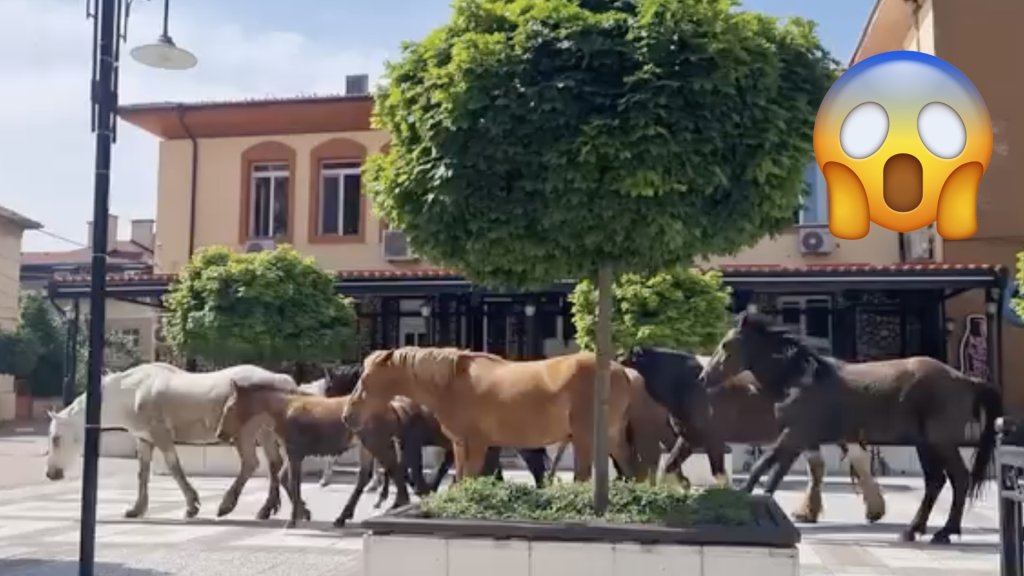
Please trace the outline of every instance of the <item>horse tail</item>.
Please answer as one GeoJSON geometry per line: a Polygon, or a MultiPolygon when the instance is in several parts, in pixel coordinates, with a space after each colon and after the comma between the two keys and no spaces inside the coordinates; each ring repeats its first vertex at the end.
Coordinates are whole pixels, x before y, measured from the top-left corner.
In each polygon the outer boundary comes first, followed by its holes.
{"type": "Polygon", "coordinates": [[[974,412],[977,417],[980,411],[984,412],[983,428],[973,460],[970,477],[969,494],[971,499],[975,499],[980,495],[993,460],[995,449],[996,439],[995,420],[1003,415],[1003,404],[1000,391],[987,382],[975,380],[975,398],[974,412]]]}

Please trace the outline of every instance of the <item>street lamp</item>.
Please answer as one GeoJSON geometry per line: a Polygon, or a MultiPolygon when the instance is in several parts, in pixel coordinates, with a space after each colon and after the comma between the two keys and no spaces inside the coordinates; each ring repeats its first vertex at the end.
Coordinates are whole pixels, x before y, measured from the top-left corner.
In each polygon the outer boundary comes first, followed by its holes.
{"type": "MultiPolygon", "coordinates": [[[[105,329],[106,277],[111,151],[115,136],[118,93],[118,64],[120,53],[120,43],[126,39],[125,32],[133,0],[90,0],[87,16],[94,21],[92,78],[90,87],[93,123],[92,128],[95,135],[94,209],[93,220],[91,267],[89,343],[87,375],[85,433],[83,463],[79,571],[79,576],[93,576],[94,570],[97,488],[98,478],[99,444],[101,430],[102,370],[105,329]]],[[[195,57],[186,51],[176,48],[166,33],[169,0],[165,0],[163,48],[144,47],[136,57],[141,63],[162,68],[180,69],[195,66],[195,57]],[[185,67],[186,59],[180,53],[163,60],[155,56],[167,56],[174,51],[180,51],[192,61],[185,67]]]]}
{"type": "Polygon", "coordinates": [[[160,69],[177,70],[185,70],[194,67],[197,63],[197,58],[190,52],[177,46],[168,32],[169,0],[164,1],[163,31],[156,42],[138,46],[131,50],[132,58],[144,65],[160,69]]]}

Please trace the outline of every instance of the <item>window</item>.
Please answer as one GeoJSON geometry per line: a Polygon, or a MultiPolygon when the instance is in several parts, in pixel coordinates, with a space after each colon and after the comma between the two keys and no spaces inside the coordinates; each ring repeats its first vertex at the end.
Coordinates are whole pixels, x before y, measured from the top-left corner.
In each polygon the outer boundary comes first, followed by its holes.
{"type": "Polygon", "coordinates": [[[823,296],[804,296],[802,297],[780,297],[778,301],[780,323],[789,330],[799,335],[813,348],[822,353],[832,354],[832,327],[831,298],[823,296]]]}
{"type": "Polygon", "coordinates": [[[288,235],[288,208],[289,166],[284,163],[258,163],[252,165],[249,225],[249,238],[273,238],[288,235]]]}
{"type": "Polygon", "coordinates": [[[794,216],[796,225],[825,225],[828,221],[828,206],[827,187],[822,172],[813,159],[805,169],[804,182],[805,186],[804,190],[805,194],[802,204],[794,216]]]}
{"type": "Polygon", "coordinates": [[[318,229],[320,235],[358,236],[360,232],[361,214],[362,216],[361,177],[359,164],[340,162],[324,162],[321,167],[321,185],[318,229]]]}

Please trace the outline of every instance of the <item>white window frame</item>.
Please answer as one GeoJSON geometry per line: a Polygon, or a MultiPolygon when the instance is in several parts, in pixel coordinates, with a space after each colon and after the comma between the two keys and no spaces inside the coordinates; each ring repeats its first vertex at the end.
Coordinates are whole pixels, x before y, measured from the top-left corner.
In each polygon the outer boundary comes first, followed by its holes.
{"type": "MultiPolygon", "coordinates": [[[[277,179],[281,177],[286,178],[285,203],[288,199],[287,188],[291,183],[291,177],[289,165],[283,162],[261,162],[252,164],[250,172],[250,196],[249,219],[250,227],[248,236],[252,239],[272,239],[276,237],[287,233],[287,221],[286,228],[283,234],[279,234],[274,225],[274,200],[277,192],[276,185],[277,179]],[[270,183],[268,200],[269,204],[266,216],[266,227],[269,235],[263,236],[258,233],[257,217],[258,209],[257,182],[261,179],[269,179],[270,183]]],[[[291,208],[285,205],[285,211],[291,208]]]]}
{"type": "Polygon", "coordinates": [[[814,158],[812,157],[811,164],[806,169],[813,169],[814,177],[813,181],[809,182],[810,188],[809,193],[803,199],[798,211],[797,226],[805,226],[828,225],[828,203],[827,186],[820,168],[818,167],[814,158]],[[807,217],[808,213],[807,209],[808,205],[813,205],[818,218],[814,221],[808,221],[807,217]]]}
{"type": "MultiPolygon", "coordinates": [[[[319,235],[356,236],[362,231],[357,229],[355,234],[344,234],[345,199],[346,195],[345,182],[345,175],[361,175],[361,167],[351,166],[352,162],[334,161],[324,161],[320,167],[320,199],[317,223],[317,227],[319,235]],[[328,233],[323,230],[324,210],[326,197],[325,180],[329,177],[337,178],[339,194],[338,205],[338,231],[334,233],[328,233]]],[[[362,226],[361,220],[358,226],[362,226]]]]}
{"type": "Polygon", "coordinates": [[[781,296],[776,301],[776,306],[779,311],[780,324],[782,320],[782,308],[798,308],[800,312],[800,319],[798,324],[782,324],[787,328],[798,334],[801,338],[815,349],[829,355],[833,353],[833,344],[834,335],[832,323],[829,323],[827,338],[811,336],[807,335],[807,325],[806,310],[810,307],[815,307],[819,304],[824,304],[823,308],[827,308],[831,314],[834,310],[832,298],[828,296],[818,295],[809,295],[805,296],[781,296]],[[815,303],[809,307],[809,303],[815,303]]]}

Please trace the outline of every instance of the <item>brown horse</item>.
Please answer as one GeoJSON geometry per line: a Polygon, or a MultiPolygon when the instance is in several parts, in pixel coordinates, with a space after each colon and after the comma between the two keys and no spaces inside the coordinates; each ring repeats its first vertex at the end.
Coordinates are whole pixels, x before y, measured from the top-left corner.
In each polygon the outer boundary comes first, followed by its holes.
{"type": "MultiPolygon", "coordinates": [[[[425,406],[435,414],[453,444],[457,480],[482,474],[488,447],[533,447],[550,445],[569,439],[574,440],[575,476],[576,481],[589,481],[593,459],[592,433],[594,379],[597,359],[590,353],[580,353],[543,360],[522,362],[509,361],[495,355],[450,348],[403,348],[371,353],[364,361],[364,372],[344,414],[345,422],[355,429],[363,428],[364,414],[371,414],[396,396],[403,395],[425,406]]],[[[608,427],[611,456],[628,471],[629,453],[625,432],[630,386],[622,365],[613,362],[608,400],[608,427]]]]}
{"type": "Polygon", "coordinates": [[[949,543],[951,534],[959,534],[966,500],[977,496],[984,483],[995,449],[995,419],[1002,415],[1002,400],[998,390],[984,381],[971,378],[933,358],[920,356],[897,360],[860,363],[846,363],[822,356],[764,315],[742,313],[737,324],[725,337],[701,375],[710,388],[748,369],[775,403],[775,412],[782,430],[774,446],[754,465],[744,489],[751,492],[762,474],[775,465],[764,491],[773,493],[799,453],[811,446],[840,441],[876,444],[913,444],[917,450],[925,480],[925,494],[913,521],[900,537],[908,542],[926,531],[928,517],[948,477],[953,487],[953,502],[945,525],[932,536],[932,543],[949,543]],[[966,468],[959,451],[968,424],[983,413],[983,427],[971,469],[966,468]]]}
{"type": "Polygon", "coordinates": [[[393,508],[410,502],[403,472],[394,445],[394,427],[390,409],[369,417],[357,438],[345,424],[342,417],[351,396],[327,398],[298,391],[286,391],[266,386],[240,387],[233,384],[233,391],[224,407],[216,435],[223,441],[231,439],[237,430],[250,426],[258,419],[271,427],[283,443],[287,458],[286,468],[282,473],[282,482],[292,503],[292,515],[285,527],[294,528],[302,516],[308,521],[311,516],[301,497],[302,462],[306,457],[340,455],[361,443],[359,485],[350,497],[343,511],[335,521],[335,526],[342,526],[351,515],[364,487],[372,474],[374,458],[381,461],[396,484],[397,494],[393,508]]]}

